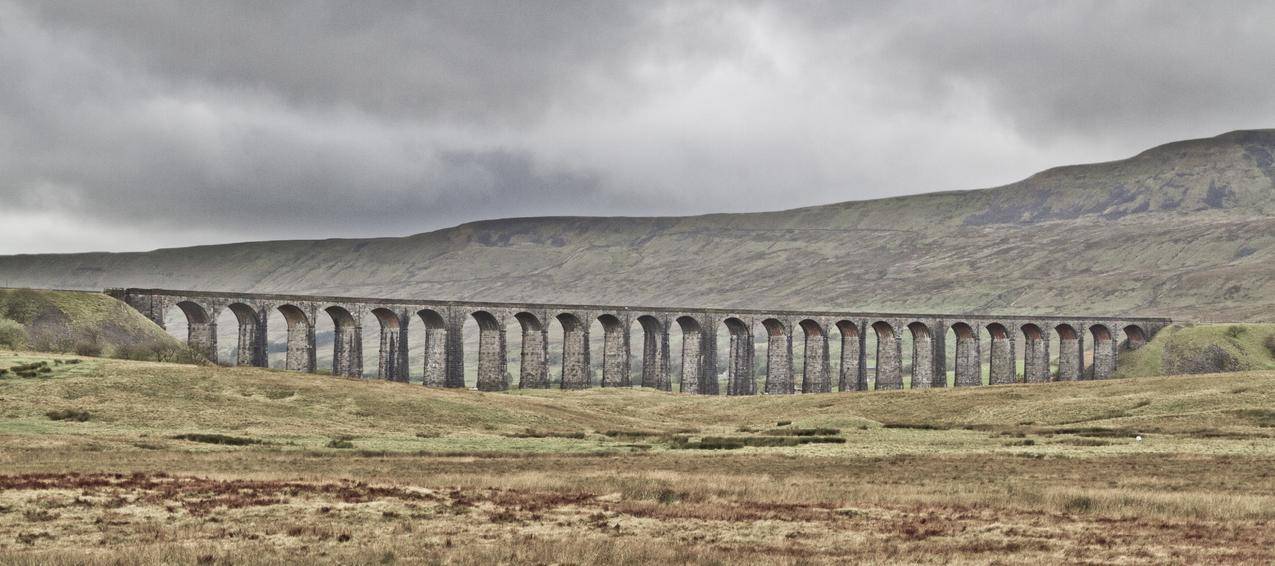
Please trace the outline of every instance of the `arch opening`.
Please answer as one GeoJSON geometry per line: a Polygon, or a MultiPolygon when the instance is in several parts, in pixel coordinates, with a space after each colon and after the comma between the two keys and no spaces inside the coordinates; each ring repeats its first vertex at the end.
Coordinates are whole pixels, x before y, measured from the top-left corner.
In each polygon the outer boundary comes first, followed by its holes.
{"type": "Polygon", "coordinates": [[[934,387],[942,387],[946,385],[945,380],[939,383],[934,360],[934,342],[932,333],[927,325],[919,321],[914,321],[907,326],[912,340],[910,381],[909,386],[913,389],[918,389],[934,387]]]}
{"type": "Polygon", "coordinates": [[[625,326],[619,318],[612,314],[602,314],[597,317],[597,323],[601,326],[602,334],[602,362],[600,382],[603,387],[631,387],[630,370],[630,351],[629,342],[625,326]]]}
{"type": "Polygon", "coordinates": [[[361,326],[352,313],[344,307],[337,305],[332,305],[323,309],[329,316],[334,326],[332,357],[332,375],[348,377],[362,377],[362,368],[363,362],[361,326]]]}
{"type": "Polygon", "coordinates": [[[296,371],[315,372],[315,339],[313,326],[305,311],[296,305],[284,304],[277,307],[278,312],[283,315],[286,325],[286,355],[284,364],[286,369],[296,371]]]}
{"type": "Polygon", "coordinates": [[[756,385],[754,369],[755,351],[754,339],[748,325],[740,319],[735,317],[729,317],[721,321],[726,330],[727,346],[724,352],[726,356],[725,375],[727,395],[752,395],[756,393],[756,385]]]}
{"type": "Polygon", "coordinates": [[[765,394],[793,394],[795,390],[795,381],[793,375],[792,348],[792,337],[784,323],[774,318],[769,318],[762,321],[762,325],[767,335],[767,361],[765,387],[765,394]]]}
{"type": "Polygon", "coordinates": [[[448,387],[448,333],[447,326],[443,317],[438,311],[431,309],[420,309],[415,314],[424,327],[424,339],[420,341],[421,345],[422,365],[422,382],[425,387],[448,387]]]}
{"type": "Polygon", "coordinates": [[[1091,368],[1092,372],[1089,376],[1093,379],[1110,379],[1114,374],[1116,363],[1116,345],[1113,340],[1113,335],[1109,328],[1101,324],[1095,324],[1090,327],[1090,333],[1093,339],[1091,368]]]}
{"type": "Polygon", "coordinates": [[[964,322],[955,322],[950,328],[955,338],[955,357],[952,365],[954,372],[954,386],[960,387],[982,385],[982,367],[979,349],[979,339],[972,326],[964,322]]]}
{"type": "Polygon", "coordinates": [[[797,324],[803,331],[803,354],[801,358],[802,393],[815,393],[828,392],[832,391],[829,351],[829,346],[826,334],[822,326],[816,321],[812,319],[804,319],[797,324]]]}
{"type": "Polygon", "coordinates": [[[521,332],[521,349],[519,359],[519,388],[546,388],[550,387],[548,344],[548,333],[540,319],[530,312],[519,312],[513,316],[519,324],[521,332]]]}
{"type": "MultiPolygon", "coordinates": [[[[409,342],[407,329],[400,317],[395,311],[382,307],[371,309],[370,314],[378,323],[379,331],[375,339],[377,378],[393,381],[404,382],[409,381],[408,360],[409,342]]],[[[371,350],[365,347],[365,351],[371,350]]]]}
{"type": "Polygon", "coordinates": [[[1023,381],[1030,383],[1041,383],[1050,381],[1050,341],[1040,326],[1032,323],[1022,325],[1021,330],[1023,341],[1023,381]]]}
{"type": "Polygon", "coordinates": [[[493,314],[484,310],[471,312],[471,317],[478,326],[478,345],[476,375],[476,388],[481,391],[502,391],[508,389],[506,340],[504,324],[493,314]]]}
{"type": "Polygon", "coordinates": [[[1135,350],[1146,344],[1147,340],[1146,332],[1139,325],[1126,325],[1123,330],[1125,335],[1124,348],[1129,351],[1135,350]]]}
{"type": "Polygon", "coordinates": [[[244,366],[266,367],[268,365],[266,357],[267,350],[265,321],[254,308],[246,304],[236,302],[228,305],[226,311],[231,313],[235,319],[235,338],[233,346],[227,359],[234,360],[235,365],[244,366]]]}
{"type": "Polygon", "coordinates": [[[1059,337],[1058,360],[1057,373],[1055,379],[1062,381],[1072,381],[1080,379],[1084,368],[1084,355],[1083,346],[1079,333],[1074,327],[1066,323],[1055,326],[1055,332],[1059,337]]]}
{"type": "Polygon", "coordinates": [[[875,373],[875,381],[874,388],[880,390],[890,390],[901,389],[903,385],[902,374],[902,366],[901,343],[898,335],[890,324],[885,321],[877,321],[871,325],[876,338],[875,373]]]}
{"type": "Polygon", "coordinates": [[[840,344],[838,378],[840,391],[867,390],[867,376],[863,362],[861,337],[858,326],[853,322],[846,320],[841,320],[835,324],[841,336],[840,344]]]}
{"type": "Polygon", "coordinates": [[[213,362],[217,362],[217,329],[215,320],[211,319],[207,309],[200,304],[187,300],[182,300],[175,304],[184,315],[185,321],[185,341],[190,348],[213,362]]]}
{"type": "Polygon", "coordinates": [[[658,318],[650,315],[643,315],[636,318],[642,328],[643,340],[642,371],[641,386],[667,391],[671,390],[670,368],[669,335],[665,326],[658,318]]]}
{"type": "Polygon", "coordinates": [[[1017,363],[1014,351],[1014,341],[1006,327],[1002,323],[995,322],[987,324],[985,328],[990,338],[988,357],[988,384],[1011,384],[1017,382],[1017,363]]]}
{"type": "Polygon", "coordinates": [[[699,394],[709,393],[706,381],[705,370],[705,345],[703,341],[703,332],[700,322],[693,317],[684,315],[674,319],[681,336],[681,353],[679,379],[680,390],[684,393],[699,394]]]}
{"type": "Polygon", "coordinates": [[[560,313],[556,317],[562,329],[562,365],[560,381],[562,389],[583,389],[591,386],[591,376],[589,354],[589,343],[588,328],[580,318],[570,313],[560,313]]]}

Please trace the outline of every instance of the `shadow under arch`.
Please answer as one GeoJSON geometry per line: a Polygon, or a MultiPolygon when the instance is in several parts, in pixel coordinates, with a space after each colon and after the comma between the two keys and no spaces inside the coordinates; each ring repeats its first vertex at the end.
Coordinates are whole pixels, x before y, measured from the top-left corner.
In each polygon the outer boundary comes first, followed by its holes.
{"type": "Polygon", "coordinates": [[[990,342],[988,362],[989,372],[988,382],[993,385],[1000,384],[1011,384],[1017,382],[1016,359],[1014,352],[1014,342],[1008,330],[1003,324],[996,322],[991,322],[984,327],[990,337],[990,342]]]}
{"type": "MultiPolygon", "coordinates": [[[[449,332],[444,317],[436,310],[426,308],[417,310],[416,315],[421,321],[425,328],[423,355],[423,385],[427,387],[447,387],[456,385],[448,382],[448,345],[449,332]]],[[[463,387],[463,380],[459,386],[463,387]]]]}
{"type": "Polygon", "coordinates": [[[332,305],[323,309],[330,316],[334,326],[334,335],[332,365],[332,376],[362,377],[362,347],[361,328],[352,313],[344,307],[337,305],[332,305]]]}
{"type": "Polygon", "coordinates": [[[982,374],[981,360],[978,336],[970,325],[964,322],[956,322],[950,326],[956,337],[954,371],[954,387],[978,386],[982,384],[982,374]]]}
{"type": "Polygon", "coordinates": [[[601,324],[603,331],[602,366],[601,387],[631,387],[629,368],[629,343],[625,325],[618,317],[612,314],[602,314],[597,317],[597,321],[601,324]]]}
{"type": "Polygon", "coordinates": [[[765,385],[765,394],[792,394],[796,391],[793,376],[791,333],[784,323],[774,318],[766,318],[761,323],[767,334],[767,363],[765,385]]]}
{"type": "Polygon", "coordinates": [[[803,348],[802,393],[819,393],[832,391],[828,341],[824,328],[816,321],[812,319],[804,319],[797,324],[803,330],[803,348]]]}
{"type": "Polygon", "coordinates": [[[722,321],[729,337],[727,367],[727,395],[752,395],[756,393],[756,382],[753,368],[755,353],[752,333],[747,323],[736,317],[728,317],[722,321]]]}
{"type": "Polygon", "coordinates": [[[267,353],[267,336],[263,329],[265,321],[253,307],[240,302],[235,302],[227,305],[227,310],[233,314],[237,324],[237,349],[234,364],[240,366],[268,367],[267,353]]]}
{"type": "Polygon", "coordinates": [[[185,340],[188,347],[213,362],[217,363],[217,337],[215,321],[210,317],[208,310],[200,304],[187,300],[176,302],[175,306],[184,314],[186,326],[186,335],[185,340]]]}
{"type": "Polygon", "coordinates": [[[1080,334],[1072,325],[1064,323],[1057,325],[1054,329],[1059,338],[1058,369],[1055,379],[1059,381],[1074,381],[1080,379],[1084,370],[1083,349],[1083,343],[1080,334]]]}
{"type": "Polygon", "coordinates": [[[476,386],[479,391],[502,391],[508,389],[507,362],[504,326],[494,314],[484,310],[477,310],[470,315],[478,325],[479,329],[477,374],[476,386]]]}
{"type": "Polygon", "coordinates": [[[874,331],[877,340],[874,389],[881,390],[891,390],[902,389],[903,385],[902,376],[901,342],[898,335],[891,324],[882,320],[873,323],[871,327],[874,331]]]}
{"type": "Polygon", "coordinates": [[[691,316],[684,315],[674,319],[682,333],[681,362],[679,382],[681,392],[695,394],[716,394],[715,387],[709,387],[706,378],[706,360],[703,328],[698,320],[691,316]]]}
{"type": "Polygon", "coordinates": [[[862,338],[858,325],[848,320],[841,320],[835,324],[841,336],[841,346],[839,370],[839,387],[841,391],[860,391],[867,390],[867,378],[864,363],[862,338]]]}
{"type": "Polygon", "coordinates": [[[313,323],[302,308],[292,304],[282,304],[276,308],[284,317],[287,327],[286,338],[287,350],[285,362],[285,369],[294,371],[313,372],[315,368],[314,333],[313,323]]]}
{"type": "Polygon", "coordinates": [[[907,326],[912,339],[912,366],[910,388],[916,389],[946,386],[946,376],[937,375],[935,360],[933,333],[927,325],[919,321],[914,321],[907,326]]]}
{"type": "Polygon", "coordinates": [[[377,378],[400,382],[408,382],[408,367],[407,328],[402,322],[398,313],[383,307],[378,307],[369,311],[379,323],[378,355],[377,362],[377,378]]]}
{"type": "Polygon", "coordinates": [[[1044,331],[1037,324],[1027,323],[1020,326],[1023,337],[1023,381],[1029,383],[1049,382],[1050,363],[1049,340],[1044,331]]]}
{"type": "Polygon", "coordinates": [[[562,313],[555,316],[563,330],[561,389],[583,389],[591,387],[591,378],[589,354],[589,339],[587,327],[580,318],[570,313],[562,313]]]}
{"type": "Polygon", "coordinates": [[[1113,376],[1116,368],[1116,360],[1117,352],[1113,334],[1109,328],[1102,324],[1093,324],[1089,329],[1093,340],[1092,349],[1091,379],[1108,379],[1113,376]]]}
{"type": "Polygon", "coordinates": [[[667,328],[658,318],[650,315],[643,315],[636,318],[643,330],[643,353],[641,386],[666,391],[671,391],[671,373],[669,351],[669,340],[667,328]]]}
{"type": "Polygon", "coordinates": [[[550,387],[550,382],[548,364],[548,349],[547,330],[541,320],[532,313],[523,311],[515,314],[514,318],[518,321],[522,333],[521,340],[520,367],[519,387],[527,389],[542,389],[550,387]]]}

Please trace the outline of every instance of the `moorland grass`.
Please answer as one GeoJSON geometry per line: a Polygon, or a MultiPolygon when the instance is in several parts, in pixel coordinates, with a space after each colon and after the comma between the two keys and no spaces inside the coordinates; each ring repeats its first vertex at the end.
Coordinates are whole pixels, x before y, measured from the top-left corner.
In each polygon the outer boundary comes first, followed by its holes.
{"type": "Polygon", "coordinates": [[[1263,372],[939,390],[710,398],[642,390],[538,391],[512,395],[271,371],[90,359],[73,365],[36,353],[0,353],[0,368],[48,361],[47,379],[0,379],[0,509],[0,562],[36,564],[168,562],[282,563],[300,558],[320,562],[626,562],[779,564],[853,562],[1270,562],[1275,510],[1275,433],[1269,425],[1275,400],[1275,373],[1263,372]],[[84,422],[49,420],[48,412],[86,410],[93,414],[84,422]]]}

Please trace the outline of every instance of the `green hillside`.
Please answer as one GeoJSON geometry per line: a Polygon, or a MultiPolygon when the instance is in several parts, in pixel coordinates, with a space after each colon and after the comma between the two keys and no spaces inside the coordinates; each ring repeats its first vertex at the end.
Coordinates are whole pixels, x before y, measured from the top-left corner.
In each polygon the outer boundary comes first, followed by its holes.
{"type": "Polygon", "coordinates": [[[22,325],[24,346],[33,350],[135,358],[192,361],[192,357],[183,344],[135,310],[115,299],[100,293],[22,289],[0,289],[0,318],[15,321],[22,325]]]}
{"type": "Polygon", "coordinates": [[[1121,353],[1117,377],[1151,376],[1265,370],[1275,370],[1275,324],[1221,324],[1187,325],[1177,324],[1162,330],[1145,346],[1135,351],[1121,353]]]}
{"type": "MultiPolygon", "coordinates": [[[[505,393],[431,389],[416,385],[360,380],[251,368],[224,368],[85,358],[77,364],[54,365],[55,372],[38,379],[5,379],[0,385],[6,400],[0,433],[20,436],[72,433],[82,442],[106,442],[116,450],[131,450],[140,437],[165,446],[194,448],[198,445],[164,439],[179,433],[225,433],[268,443],[283,449],[320,449],[332,438],[350,438],[358,448],[395,451],[470,450],[631,451],[635,437],[607,437],[607,431],[651,432],[635,440],[656,449],[670,448],[660,434],[737,435],[744,429],[766,430],[785,420],[795,427],[833,427],[850,442],[815,450],[866,454],[977,450],[1004,451],[1008,448],[959,431],[1014,431],[1063,436],[1088,434],[1095,428],[1116,432],[1129,431],[1101,452],[1121,452],[1135,449],[1224,451],[1246,447],[1247,443],[1194,445],[1211,434],[1264,435],[1275,401],[1275,372],[1250,372],[1202,377],[1185,376],[935,390],[862,392],[794,396],[712,397],[673,394],[641,389],[528,390],[505,393]],[[87,410],[93,417],[86,423],[69,424],[48,419],[46,413],[58,410],[87,410]],[[1165,435],[1152,449],[1129,444],[1135,433],[1165,435]],[[951,430],[948,435],[916,436],[924,431],[951,430]],[[528,429],[545,433],[540,437],[521,437],[528,429]]],[[[0,354],[0,369],[48,358],[44,355],[0,354]]],[[[1071,450],[1066,443],[1053,442],[1033,448],[1050,452],[1071,450]]]]}
{"type": "Polygon", "coordinates": [[[118,254],[0,256],[0,285],[93,289],[127,286],[513,301],[852,309],[927,312],[1079,313],[1165,315],[1180,319],[1259,322],[1275,316],[1275,130],[1252,130],[1163,145],[1122,161],[1055,168],[1000,188],[843,203],[778,212],[657,218],[542,218],[491,220],[403,238],[260,242],[118,254]]]}

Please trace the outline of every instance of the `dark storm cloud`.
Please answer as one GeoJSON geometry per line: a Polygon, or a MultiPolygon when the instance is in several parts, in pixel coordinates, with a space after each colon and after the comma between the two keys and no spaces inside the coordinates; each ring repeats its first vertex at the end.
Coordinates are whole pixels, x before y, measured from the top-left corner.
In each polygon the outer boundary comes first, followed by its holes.
{"type": "Polygon", "coordinates": [[[236,239],[405,234],[483,218],[553,214],[660,214],[765,209],[1006,182],[1055,164],[1120,157],[1160,142],[1275,124],[1272,90],[1275,9],[1266,4],[1141,3],[553,2],[378,3],[182,2],[0,2],[0,225],[19,226],[0,240],[0,252],[141,248],[236,239]]]}

